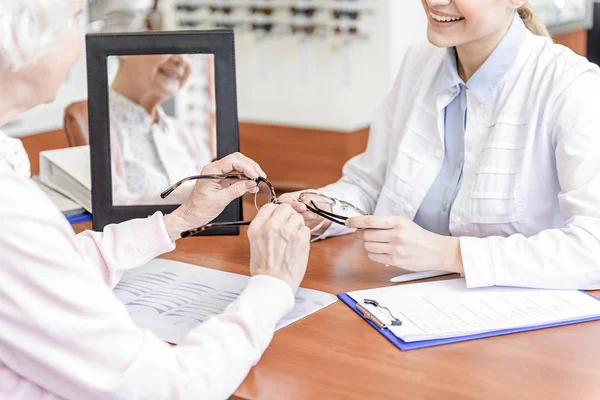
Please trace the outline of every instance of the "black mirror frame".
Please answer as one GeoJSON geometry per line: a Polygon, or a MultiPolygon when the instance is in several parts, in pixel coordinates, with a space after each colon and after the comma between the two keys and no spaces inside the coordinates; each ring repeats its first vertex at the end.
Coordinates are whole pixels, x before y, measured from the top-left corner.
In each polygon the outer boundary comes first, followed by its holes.
{"type": "MultiPolygon", "coordinates": [[[[112,175],[110,145],[107,60],[109,56],[156,54],[213,54],[215,65],[215,84],[217,128],[217,158],[239,151],[239,142],[236,83],[234,37],[233,30],[212,30],[210,31],[182,31],[160,32],[93,34],[86,35],[86,41],[88,88],[88,97],[92,190],[93,230],[102,230],[106,225],[149,216],[159,210],[166,214],[172,212],[177,206],[152,205],[148,206],[114,206],[112,197],[112,175]]],[[[243,221],[241,198],[230,204],[214,222],[243,221]]],[[[232,235],[239,234],[239,227],[224,227],[207,230],[199,235],[232,235]]]]}

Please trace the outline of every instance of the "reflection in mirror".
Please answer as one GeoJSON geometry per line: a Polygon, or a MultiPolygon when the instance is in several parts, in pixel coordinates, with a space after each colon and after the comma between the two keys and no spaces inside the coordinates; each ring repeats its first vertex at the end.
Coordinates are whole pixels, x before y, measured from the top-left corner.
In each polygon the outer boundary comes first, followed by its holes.
{"type": "Polygon", "coordinates": [[[193,181],[164,200],[160,198],[160,193],[174,183],[188,176],[200,174],[203,167],[216,158],[216,111],[214,79],[214,56],[209,54],[181,55],[158,54],[154,55],[112,56],[108,58],[110,131],[113,205],[137,205],[180,204],[187,198],[194,185],[193,181]]]}

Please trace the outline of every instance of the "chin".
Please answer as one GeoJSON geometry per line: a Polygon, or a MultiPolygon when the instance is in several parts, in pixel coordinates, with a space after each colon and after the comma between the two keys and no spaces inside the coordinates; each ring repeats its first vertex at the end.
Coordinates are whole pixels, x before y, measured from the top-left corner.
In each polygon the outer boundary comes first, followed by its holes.
{"type": "Polygon", "coordinates": [[[162,86],[160,89],[162,96],[166,99],[168,99],[177,95],[180,89],[180,88],[179,84],[168,84],[170,85],[162,86]]]}
{"type": "Polygon", "coordinates": [[[439,48],[445,48],[454,47],[457,45],[455,41],[440,34],[439,33],[428,30],[427,37],[429,42],[433,45],[439,48]]]}
{"type": "Polygon", "coordinates": [[[55,93],[50,94],[46,96],[45,97],[45,101],[44,99],[41,103],[43,104],[47,104],[52,103],[56,100],[57,96],[57,92],[53,92],[55,93]]]}

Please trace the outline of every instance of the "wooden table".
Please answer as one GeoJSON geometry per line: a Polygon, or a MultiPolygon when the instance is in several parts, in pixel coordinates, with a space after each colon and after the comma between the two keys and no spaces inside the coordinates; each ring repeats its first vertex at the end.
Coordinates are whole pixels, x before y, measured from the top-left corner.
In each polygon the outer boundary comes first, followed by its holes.
{"type": "MultiPolygon", "coordinates": [[[[234,395],[234,399],[527,399],[600,399],[600,321],[404,352],[397,349],[340,301],[334,304],[277,332],[259,364],[254,368],[234,395]]],[[[303,287],[334,293],[385,286],[398,271],[371,262],[353,236],[345,236],[312,244],[310,259],[303,287]]],[[[246,230],[239,236],[191,238],[179,241],[174,252],[166,254],[165,258],[241,274],[248,274],[249,252],[246,230]]],[[[74,228],[79,231],[90,226],[87,222],[74,228]]]]}

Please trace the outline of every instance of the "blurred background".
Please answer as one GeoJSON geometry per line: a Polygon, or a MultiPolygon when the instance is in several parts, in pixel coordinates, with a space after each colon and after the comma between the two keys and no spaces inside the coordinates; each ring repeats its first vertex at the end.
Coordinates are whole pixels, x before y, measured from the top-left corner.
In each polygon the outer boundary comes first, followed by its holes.
{"type": "MultiPolygon", "coordinates": [[[[241,151],[260,162],[279,192],[316,187],[338,180],[344,161],[365,150],[370,122],[376,108],[391,86],[406,50],[410,45],[426,40],[426,21],[420,0],[94,0],[89,0],[81,28],[82,36],[87,32],[129,32],[153,30],[195,30],[230,28],[235,30],[237,80],[241,151]]],[[[9,135],[22,138],[31,158],[33,174],[38,170],[37,156],[40,151],[77,145],[65,131],[65,124],[73,123],[68,106],[87,99],[87,75],[84,55],[70,73],[55,102],[34,109],[11,122],[3,130],[9,135]]],[[[594,14],[599,14],[600,5],[590,0],[536,0],[529,2],[549,27],[555,41],[596,62],[600,59],[600,36],[594,23],[594,14]]],[[[195,124],[194,104],[205,102],[204,92],[179,98],[167,108],[169,113],[189,124],[195,124]]]]}

